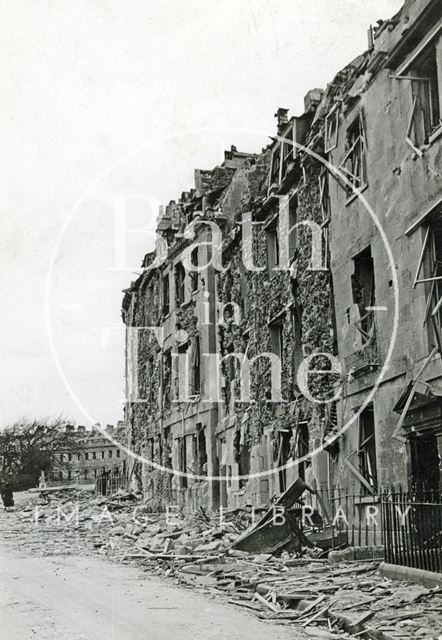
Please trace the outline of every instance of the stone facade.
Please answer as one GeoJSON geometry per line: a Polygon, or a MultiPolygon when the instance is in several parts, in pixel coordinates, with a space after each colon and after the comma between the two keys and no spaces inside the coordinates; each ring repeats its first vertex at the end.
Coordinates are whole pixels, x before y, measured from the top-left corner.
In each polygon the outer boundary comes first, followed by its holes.
{"type": "MultiPolygon", "coordinates": [[[[125,452],[98,430],[92,429],[88,430],[82,425],[77,426],[67,425],[66,430],[70,433],[72,444],[68,449],[55,453],[54,467],[52,481],[56,483],[60,481],[67,482],[94,483],[104,470],[112,476],[124,476],[126,472],[125,452]]],[[[125,429],[123,423],[119,422],[117,426],[107,425],[106,431],[110,438],[119,442],[123,442],[125,438],[125,429]]]]}
{"type": "Polygon", "coordinates": [[[442,424],[440,347],[439,279],[442,261],[441,162],[442,29],[440,3],[429,0],[407,0],[399,14],[369,31],[369,49],[339,72],[325,90],[314,89],[306,95],[304,113],[290,118],[286,109],[277,109],[277,134],[260,154],[245,154],[232,147],[218,168],[195,171],[195,186],[165,207],[158,220],[158,250],[146,256],[142,275],[124,292],[123,319],[126,325],[127,443],[137,456],[129,476],[142,484],[146,497],[155,503],[232,507],[247,503],[259,506],[284,491],[297,476],[332,495],[336,487],[344,488],[370,503],[381,485],[423,483],[426,468],[433,489],[439,486],[442,424]],[[244,367],[245,357],[250,365],[250,377],[244,367]],[[223,245],[215,243],[219,232],[223,245]]]}

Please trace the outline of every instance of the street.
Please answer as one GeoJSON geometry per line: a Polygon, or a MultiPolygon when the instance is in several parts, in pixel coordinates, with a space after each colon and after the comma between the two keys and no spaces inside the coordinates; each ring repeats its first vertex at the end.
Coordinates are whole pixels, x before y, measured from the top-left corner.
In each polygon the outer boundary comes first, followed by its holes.
{"type": "Polygon", "coordinates": [[[251,613],[202,594],[172,585],[163,579],[145,573],[139,569],[118,564],[99,557],[89,556],[57,555],[31,556],[28,551],[25,538],[17,533],[18,522],[16,514],[0,512],[1,543],[0,548],[0,600],[1,640],[164,640],[172,638],[179,640],[219,640],[224,637],[234,640],[266,640],[271,636],[273,640],[294,639],[293,629],[261,622],[251,613]]]}

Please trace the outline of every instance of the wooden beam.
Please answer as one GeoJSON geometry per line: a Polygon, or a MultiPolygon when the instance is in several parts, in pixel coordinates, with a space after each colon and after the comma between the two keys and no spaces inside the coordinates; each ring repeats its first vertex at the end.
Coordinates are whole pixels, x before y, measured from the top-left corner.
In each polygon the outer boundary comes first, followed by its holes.
{"type": "Polygon", "coordinates": [[[434,347],[430,353],[425,360],[418,372],[415,378],[406,402],[392,436],[392,438],[397,439],[403,440],[403,436],[401,439],[398,435],[405,419],[407,413],[411,404],[415,391],[420,378],[428,366],[431,360],[435,354],[439,351],[439,347],[434,347]]]}

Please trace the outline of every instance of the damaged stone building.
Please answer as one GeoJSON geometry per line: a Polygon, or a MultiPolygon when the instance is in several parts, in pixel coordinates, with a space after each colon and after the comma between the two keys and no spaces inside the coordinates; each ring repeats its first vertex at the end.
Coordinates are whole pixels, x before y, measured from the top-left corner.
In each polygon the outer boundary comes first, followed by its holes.
{"type": "Polygon", "coordinates": [[[369,29],[367,50],[338,73],[324,89],[309,90],[304,100],[304,112],[296,117],[283,108],[276,110],[277,128],[271,143],[259,153],[242,153],[233,146],[214,170],[195,170],[195,185],[159,212],[157,250],[145,256],[141,274],[124,293],[122,314],[126,329],[126,437],[135,458],[128,463],[130,480],[138,482],[152,502],[216,508],[267,504],[299,477],[315,489],[325,488],[328,498],[341,488],[368,504],[375,501],[380,488],[394,485],[440,488],[442,444],[442,366],[441,362],[442,280],[441,94],[442,88],[442,5],[436,0],[407,0],[398,15],[369,29]]]}

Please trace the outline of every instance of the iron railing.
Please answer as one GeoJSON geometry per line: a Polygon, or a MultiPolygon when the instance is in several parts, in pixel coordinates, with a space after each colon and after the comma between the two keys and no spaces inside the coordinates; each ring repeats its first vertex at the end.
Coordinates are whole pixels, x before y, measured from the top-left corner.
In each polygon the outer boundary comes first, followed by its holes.
{"type": "Polygon", "coordinates": [[[385,533],[385,559],[388,563],[422,569],[434,572],[442,572],[442,496],[439,491],[407,492],[400,491],[394,491],[384,492],[381,497],[382,511],[385,533]]]}
{"type": "Polygon", "coordinates": [[[107,477],[100,476],[95,479],[95,491],[96,495],[111,495],[116,493],[121,490],[124,491],[127,489],[127,478],[122,475],[117,476],[113,476],[107,477]]]}
{"type": "Polygon", "coordinates": [[[384,528],[382,519],[380,497],[379,492],[372,495],[359,493],[343,488],[335,487],[330,489],[326,487],[320,487],[313,496],[305,492],[303,496],[303,502],[312,506],[321,514],[325,526],[330,528],[332,532],[332,548],[338,548],[348,546],[356,547],[379,546],[384,545],[384,528]]]}

